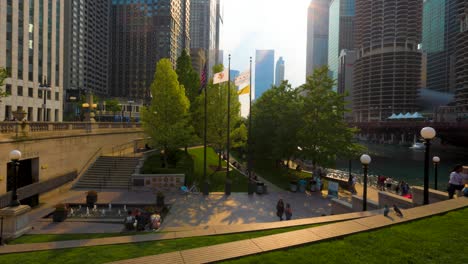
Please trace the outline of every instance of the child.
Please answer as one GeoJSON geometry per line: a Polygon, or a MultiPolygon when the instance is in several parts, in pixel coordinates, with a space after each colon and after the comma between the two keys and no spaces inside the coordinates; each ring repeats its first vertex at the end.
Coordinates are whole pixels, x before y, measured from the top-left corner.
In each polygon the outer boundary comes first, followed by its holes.
{"type": "Polygon", "coordinates": [[[292,210],[289,203],[287,203],[286,206],[285,212],[286,220],[291,220],[292,214],[292,210]]]}

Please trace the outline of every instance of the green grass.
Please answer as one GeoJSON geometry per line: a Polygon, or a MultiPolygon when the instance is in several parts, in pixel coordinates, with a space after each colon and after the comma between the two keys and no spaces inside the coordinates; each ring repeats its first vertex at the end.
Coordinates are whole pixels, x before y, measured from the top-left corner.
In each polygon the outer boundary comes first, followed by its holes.
{"type": "MultiPolygon", "coordinates": [[[[211,167],[218,165],[218,156],[215,151],[211,148],[207,148],[207,175],[210,176],[210,191],[215,192],[223,192],[224,190],[226,175],[226,170],[222,171],[214,172],[211,167]]],[[[203,170],[203,162],[204,154],[203,148],[192,148],[194,149],[189,149],[189,153],[192,157],[194,161],[194,177],[192,180],[196,180],[200,188],[204,181],[203,170]]],[[[248,179],[237,171],[232,169],[230,172],[230,177],[232,181],[231,192],[247,192],[248,184],[248,179]]],[[[222,160],[222,166],[226,168],[226,162],[222,160]]]]}
{"type": "Polygon", "coordinates": [[[7,243],[10,245],[19,244],[36,243],[45,242],[62,241],[69,240],[92,239],[99,238],[114,237],[121,236],[140,235],[144,235],[152,232],[129,232],[125,233],[108,233],[92,234],[93,233],[86,234],[51,234],[29,235],[24,235],[7,243]]]}
{"type": "Polygon", "coordinates": [[[305,178],[310,178],[312,174],[301,171],[301,172],[291,169],[289,169],[276,165],[274,161],[265,159],[261,160],[255,160],[254,165],[254,171],[260,175],[267,180],[271,182],[277,186],[286,190],[289,190],[289,185],[290,181],[295,180],[299,180],[305,178]]]}
{"type": "Polygon", "coordinates": [[[105,263],[125,259],[135,258],[144,256],[153,255],[194,248],[207,246],[230,242],[252,238],[275,234],[307,228],[317,225],[310,225],[308,226],[300,226],[270,230],[235,234],[214,236],[197,237],[149,242],[117,245],[99,246],[55,250],[0,255],[0,263],[4,264],[13,263],[52,263],[69,264],[94,263],[92,264],[105,263]]]}
{"type": "Polygon", "coordinates": [[[426,219],[387,228],[371,232],[361,233],[343,238],[290,249],[252,256],[225,262],[234,264],[249,263],[344,263],[348,264],[359,263],[422,263],[468,263],[468,255],[466,249],[468,242],[468,226],[465,221],[468,217],[468,209],[454,211],[442,216],[437,216],[426,219]]]}

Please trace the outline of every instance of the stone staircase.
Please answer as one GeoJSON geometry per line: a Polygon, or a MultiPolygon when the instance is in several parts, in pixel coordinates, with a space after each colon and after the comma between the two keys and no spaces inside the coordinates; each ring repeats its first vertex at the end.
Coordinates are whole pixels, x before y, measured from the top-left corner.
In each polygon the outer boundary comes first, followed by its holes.
{"type": "Polygon", "coordinates": [[[110,189],[128,189],[130,177],[134,172],[140,158],[126,157],[121,157],[101,156],[96,161],[77,182],[72,189],[91,189],[95,190],[110,189]]]}

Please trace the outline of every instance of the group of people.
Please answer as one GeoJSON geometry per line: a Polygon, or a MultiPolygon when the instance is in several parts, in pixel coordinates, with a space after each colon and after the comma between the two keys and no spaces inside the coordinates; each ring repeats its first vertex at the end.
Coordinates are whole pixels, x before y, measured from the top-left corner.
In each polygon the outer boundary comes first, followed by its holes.
{"type": "Polygon", "coordinates": [[[279,200],[276,207],[276,213],[280,220],[281,222],[283,219],[283,215],[285,215],[286,220],[291,220],[292,216],[292,211],[291,207],[289,203],[286,204],[286,208],[282,199],[279,199],[279,200]]]}
{"type": "Polygon", "coordinates": [[[450,174],[450,176],[447,190],[449,195],[449,199],[453,199],[454,196],[456,191],[462,192],[464,196],[468,197],[468,175],[463,173],[463,166],[461,165],[456,165],[450,174]]]}
{"type": "Polygon", "coordinates": [[[154,230],[154,231],[159,229],[162,221],[161,215],[157,213],[144,213],[137,209],[133,210],[129,210],[127,215],[124,220],[125,229],[128,231],[132,231],[134,230],[139,231],[150,230],[154,230]]]}

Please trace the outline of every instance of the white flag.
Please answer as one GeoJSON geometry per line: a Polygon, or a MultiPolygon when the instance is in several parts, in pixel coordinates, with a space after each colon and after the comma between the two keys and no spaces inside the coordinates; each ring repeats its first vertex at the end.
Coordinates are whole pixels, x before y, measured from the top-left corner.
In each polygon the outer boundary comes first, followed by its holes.
{"type": "Polygon", "coordinates": [[[250,70],[247,70],[239,75],[235,80],[235,85],[238,86],[242,86],[242,84],[243,84],[250,81],[250,70]]]}
{"type": "Polygon", "coordinates": [[[224,70],[225,71],[214,74],[213,80],[213,84],[224,83],[222,82],[227,82],[229,77],[228,69],[224,69],[224,70]]]}

